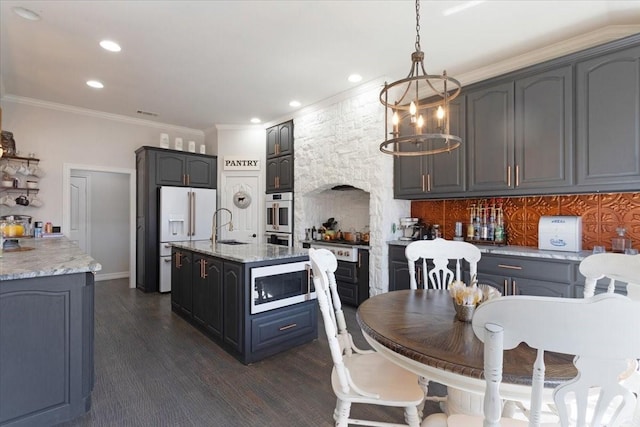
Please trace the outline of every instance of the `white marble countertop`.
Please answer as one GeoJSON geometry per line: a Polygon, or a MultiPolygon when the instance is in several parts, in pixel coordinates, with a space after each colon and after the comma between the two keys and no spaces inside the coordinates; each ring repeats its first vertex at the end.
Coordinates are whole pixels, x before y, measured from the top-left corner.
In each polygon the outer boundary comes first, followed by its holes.
{"type": "MultiPolygon", "coordinates": [[[[481,253],[487,253],[499,255],[530,257],[534,258],[563,260],[578,261],[582,260],[592,253],[591,251],[571,252],[544,250],[537,249],[537,248],[521,246],[512,246],[506,245],[502,246],[492,245],[475,245],[480,249],[481,253]]],[[[396,241],[389,241],[387,244],[405,246],[413,241],[394,240],[396,241]]]]}
{"type": "Polygon", "coordinates": [[[217,243],[214,247],[210,241],[180,241],[178,242],[169,242],[172,246],[220,258],[243,263],[248,263],[293,258],[308,257],[308,249],[296,248],[264,243],[252,243],[237,245],[222,244],[217,243]]]}
{"type": "Polygon", "coordinates": [[[20,246],[24,248],[34,248],[30,250],[25,250],[13,252],[3,251],[0,261],[0,281],[29,278],[97,271],[101,270],[102,266],[72,242],[65,237],[35,239],[31,238],[19,238],[20,246]]]}

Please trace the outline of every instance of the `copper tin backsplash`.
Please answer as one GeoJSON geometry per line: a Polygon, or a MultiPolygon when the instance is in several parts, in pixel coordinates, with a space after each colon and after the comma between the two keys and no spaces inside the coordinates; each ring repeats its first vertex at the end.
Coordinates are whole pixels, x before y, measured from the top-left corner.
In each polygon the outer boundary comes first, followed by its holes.
{"type": "MultiPolygon", "coordinates": [[[[633,247],[640,248],[640,193],[617,193],[611,194],[562,195],[558,196],[535,196],[492,199],[497,201],[502,199],[507,236],[507,244],[512,245],[538,247],[538,221],[541,216],[550,215],[578,215],[582,217],[583,236],[582,243],[583,250],[591,250],[594,245],[603,245],[610,252],[612,238],[616,236],[616,228],[623,225],[627,230],[627,237],[631,238],[633,247]]],[[[411,216],[420,218],[428,224],[439,224],[446,239],[453,239],[455,222],[460,221],[466,226],[469,221],[469,209],[471,205],[492,200],[483,198],[476,199],[425,201],[413,201],[411,205],[411,216]]]]}

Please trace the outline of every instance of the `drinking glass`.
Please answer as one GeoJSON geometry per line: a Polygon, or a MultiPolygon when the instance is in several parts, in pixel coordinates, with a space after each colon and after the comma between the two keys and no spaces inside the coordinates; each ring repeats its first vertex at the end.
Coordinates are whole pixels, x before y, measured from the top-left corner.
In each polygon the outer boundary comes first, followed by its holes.
{"type": "Polygon", "coordinates": [[[597,245],[593,247],[593,254],[601,253],[605,253],[605,247],[603,246],[597,245]]]}
{"type": "Polygon", "coordinates": [[[637,255],[638,253],[638,249],[632,248],[626,248],[624,252],[625,254],[632,255],[637,255]]]}

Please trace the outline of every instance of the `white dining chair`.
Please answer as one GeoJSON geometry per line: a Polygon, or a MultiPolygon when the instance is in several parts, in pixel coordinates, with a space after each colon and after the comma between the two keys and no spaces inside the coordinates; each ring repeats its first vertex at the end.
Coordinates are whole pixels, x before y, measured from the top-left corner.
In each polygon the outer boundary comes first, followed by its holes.
{"type": "Polygon", "coordinates": [[[481,257],[481,252],[476,246],[467,242],[447,240],[440,238],[432,240],[423,240],[415,241],[407,245],[405,253],[407,259],[410,277],[410,289],[418,289],[418,284],[416,278],[415,265],[418,260],[422,258],[421,284],[424,288],[441,289],[446,289],[453,280],[462,280],[461,271],[462,267],[461,262],[464,258],[469,264],[470,278],[475,278],[477,271],[477,264],[481,257]],[[455,261],[455,273],[448,267],[451,260],[455,261]],[[433,264],[433,268],[427,269],[429,259],[433,264]]]}
{"type": "Polygon", "coordinates": [[[640,300],[640,255],[630,255],[618,253],[601,253],[588,256],[581,261],[579,267],[580,273],[585,277],[584,296],[586,298],[594,296],[597,281],[604,278],[609,279],[607,292],[614,293],[616,282],[618,282],[626,284],[627,296],[634,300],[640,300]]]}
{"type": "MultiPolygon", "coordinates": [[[[410,278],[410,289],[417,289],[418,285],[415,266],[417,261],[422,259],[422,266],[419,276],[421,286],[425,289],[435,289],[446,290],[453,280],[462,280],[462,260],[466,260],[469,264],[470,278],[476,278],[477,265],[481,257],[481,252],[476,246],[467,242],[447,240],[440,238],[432,240],[420,240],[409,243],[404,251],[407,259],[410,278]],[[455,264],[455,273],[448,267],[452,260],[455,264]],[[429,262],[433,262],[433,268],[428,269],[429,262]]],[[[464,401],[464,407],[449,408],[446,406],[447,396],[434,396],[428,394],[429,384],[429,379],[425,377],[420,377],[419,382],[423,389],[426,400],[440,402],[443,410],[448,411],[452,410],[473,411],[478,402],[473,396],[460,393],[456,390],[448,390],[448,393],[455,393],[463,398],[454,399],[459,404],[464,401]]]]}
{"type": "Polygon", "coordinates": [[[333,417],[336,425],[341,427],[350,424],[377,426],[402,426],[419,427],[421,417],[417,407],[422,403],[424,396],[416,375],[393,363],[373,350],[362,350],[356,347],[347,328],[338,293],[334,274],[337,267],[337,260],[331,252],[325,249],[310,249],[309,253],[313,274],[313,280],[334,366],[331,377],[332,387],[337,399],[333,417]],[[406,424],[399,424],[350,418],[350,411],[352,403],[360,403],[404,408],[405,420],[406,424]]]}
{"type": "Polygon", "coordinates": [[[640,358],[640,334],[634,333],[640,321],[640,311],[637,303],[622,295],[606,293],[587,299],[559,298],[527,296],[510,296],[484,302],[476,310],[472,323],[475,335],[484,343],[484,367],[486,386],[484,400],[484,416],[452,415],[447,418],[447,427],[542,426],[616,426],[621,425],[640,426],[640,421],[633,415],[637,397],[619,383],[619,376],[630,369],[628,361],[640,358]],[[522,342],[538,351],[533,367],[529,421],[501,417],[502,403],[499,392],[502,379],[502,361],[510,355],[503,351],[515,348],[522,342]],[[552,392],[554,404],[557,410],[558,422],[540,423],[540,416],[543,397],[545,373],[544,352],[551,352],[575,355],[574,362],[578,375],[572,380],[558,386],[552,392]],[[595,391],[599,395],[595,406],[588,405],[588,396],[595,391]]]}

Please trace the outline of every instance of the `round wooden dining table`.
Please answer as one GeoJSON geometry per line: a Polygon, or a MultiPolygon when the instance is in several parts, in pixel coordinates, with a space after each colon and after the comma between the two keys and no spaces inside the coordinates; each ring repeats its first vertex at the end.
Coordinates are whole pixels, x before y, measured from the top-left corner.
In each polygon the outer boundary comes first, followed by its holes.
{"type": "MultiPolygon", "coordinates": [[[[456,319],[451,297],[447,291],[418,289],[394,291],[370,297],[357,309],[357,320],[365,338],[373,348],[395,363],[429,380],[466,392],[483,395],[485,388],[483,361],[483,343],[475,336],[471,324],[456,319]]],[[[504,355],[503,378],[500,388],[501,397],[507,400],[530,401],[532,370],[537,351],[521,343],[516,349],[506,351],[504,355]]],[[[573,364],[573,356],[546,352],[544,359],[546,367],[544,400],[551,403],[553,387],[576,376],[578,372],[573,364]]]]}

